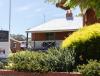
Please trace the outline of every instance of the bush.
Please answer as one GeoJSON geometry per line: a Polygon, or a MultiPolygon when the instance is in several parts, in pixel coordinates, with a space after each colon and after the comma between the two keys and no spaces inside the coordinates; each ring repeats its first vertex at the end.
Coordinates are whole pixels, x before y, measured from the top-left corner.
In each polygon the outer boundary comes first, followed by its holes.
{"type": "Polygon", "coordinates": [[[76,56],[76,62],[78,63],[82,62],[80,63],[86,63],[86,59],[98,59],[99,61],[100,57],[100,24],[99,23],[95,23],[97,24],[94,24],[90,26],[85,27],[75,32],[63,41],[62,46],[60,47],[65,48],[71,49],[69,48],[74,48],[75,51],[77,55],[76,56]]]}
{"type": "Polygon", "coordinates": [[[59,72],[63,71],[61,72],[68,71],[72,71],[75,60],[73,51],[66,50],[64,49],[50,48],[47,52],[43,53],[44,52],[34,52],[24,51],[13,54],[10,55],[8,59],[8,66],[6,68],[13,70],[22,71],[37,72],[43,72],[54,71],[52,72],[57,71],[61,71],[59,72]]]}
{"type": "Polygon", "coordinates": [[[4,66],[3,62],[0,62],[0,69],[3,69],[4,67],[4,66]]]}
{"type": "Polygon", "coordinates": [[[45,53],[32,52],[26,51],[21,51],[23,52],[18,52],[14,54],[11,54],[8,59],[8,66],[5,68],[9,69],[19,71],[35,72],[37,72],[48,71],[48,67],[47,69],[44,59],[47,58],[45,53]]]}
{"type": "Polygon", "coordinates": [[[47,61],[49,64],[49,69],[52,71],[64,72],[68,71],[66,72],[71,71],[73,70],[73,68],[75,61],[75,54],[72,49],[71,51],[70,49],[70,51],[66,49],[62,49],[52,48],[48,50],[48,59],[47,60],[49,61],[47,61]]]}
{"type": "Polygon", "coordinates": [[[78,71],[82,73],[83,75],[84,76],[100,76],[100,62],[97,62],[96,60],[94,61],[89,61],[88,64],[84,65],[82,65],[78,66],[78,71]]]}
{"type": "Polygon", "coordinates": [[[1,58],[0,61],[0,69],[5,69],[5,65],[7,65],[7,59],[1,58]]]}

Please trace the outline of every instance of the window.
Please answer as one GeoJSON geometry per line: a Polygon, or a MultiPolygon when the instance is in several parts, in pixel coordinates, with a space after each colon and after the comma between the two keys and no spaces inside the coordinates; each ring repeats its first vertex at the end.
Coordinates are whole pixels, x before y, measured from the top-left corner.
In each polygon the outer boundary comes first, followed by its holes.
{"type": "Polygon", "coordinates": [[[14,48],[16,48],[16,42],[13,42],[11,47],[14,48]]]}
{"type": "Polygon", "coordinates": [[[0,42],[8,42],[9,36],[9,32],[7,31],[2,31],[1,29],[0,34],[0,42]]]}
{"type": "Polygon", "coordinates": [[[42,47],[46,48],[55,47],[56,43],[55,45],[55,42],[43,42],[42,47]]]}
{"type": "Polygon", "coordinates": [[[46,39],[49,40],[54,40],[54,33],[46,33],[46,39]]]}
{"type": "Polygon", "coordinates": [[[0,48],[0,54],[5,54],[5,49],[0,48]]]}

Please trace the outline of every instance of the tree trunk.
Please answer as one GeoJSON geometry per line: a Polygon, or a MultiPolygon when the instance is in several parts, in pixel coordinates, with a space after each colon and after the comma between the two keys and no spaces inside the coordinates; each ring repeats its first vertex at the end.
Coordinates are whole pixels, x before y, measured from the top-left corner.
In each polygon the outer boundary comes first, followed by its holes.
{"type": "Polygon", "coordinates": [[[97,19],[94,9],[90,8],[89,9],[88,8],[86,12],[83,16],[83,25],[88,25],[93,24],[97,22],[97,19]]]}

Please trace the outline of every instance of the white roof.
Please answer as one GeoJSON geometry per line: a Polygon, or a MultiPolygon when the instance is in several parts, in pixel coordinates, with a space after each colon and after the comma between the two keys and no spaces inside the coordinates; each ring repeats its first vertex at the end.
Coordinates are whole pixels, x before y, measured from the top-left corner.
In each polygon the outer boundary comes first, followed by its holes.
{"type": "Polygon", "coordinates": [[[68,20],[64,18],[62,18],[54,19],[45,23],[38,26],[36,26],[32,28],[27,30],[26,32],[35,32],[33,33],[42,32],[56,32],[67,31],[71,31],[82,28],[83,26],[83,22],[82,17],[77,17],[72,20],[68,20]]]}

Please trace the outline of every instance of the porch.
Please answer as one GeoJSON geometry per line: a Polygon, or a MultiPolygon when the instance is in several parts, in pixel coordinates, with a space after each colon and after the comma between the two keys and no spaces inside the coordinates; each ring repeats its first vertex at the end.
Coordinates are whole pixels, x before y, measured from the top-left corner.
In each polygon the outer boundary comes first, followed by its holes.
{"type": "Polygon", "coordinates": [[[44,41],[32,41],[31,44],[31,48],[34,50],[46,50],[51,47],[57,47],[58,48],[62,42],[62,40],[46,40],[44,41]]]}
{"type": "Polygon", "coordinates": [[[70,35],[73,31],[66,31],[62,32],[49,32],[35,33],[31,33],[31,49],[34,50],[47,50],[49,48],[54,47],[58,47],[56,48],[60,47],[61,44],[64,39],[70,35]]]}
{"type": "Polygon", "coordinates": [[[70,35],[70,34],[78,29],[82,28],[83,26],[82,18],[81,17],[77,17],[76,19],[76,17],[72,20],[66,20],[65,18],[57,19],[52,20],[45,23],[41,25],[31,28],[27,30],[26,29],[27,37],[27,43],[26,45],[28,49],[28,34],[31,33],[31,39],[32,37],[31,41],[31,45],[32,49],[47,49],[51,47],[59,47],[62,41],[63,40],[70,35]]]}

